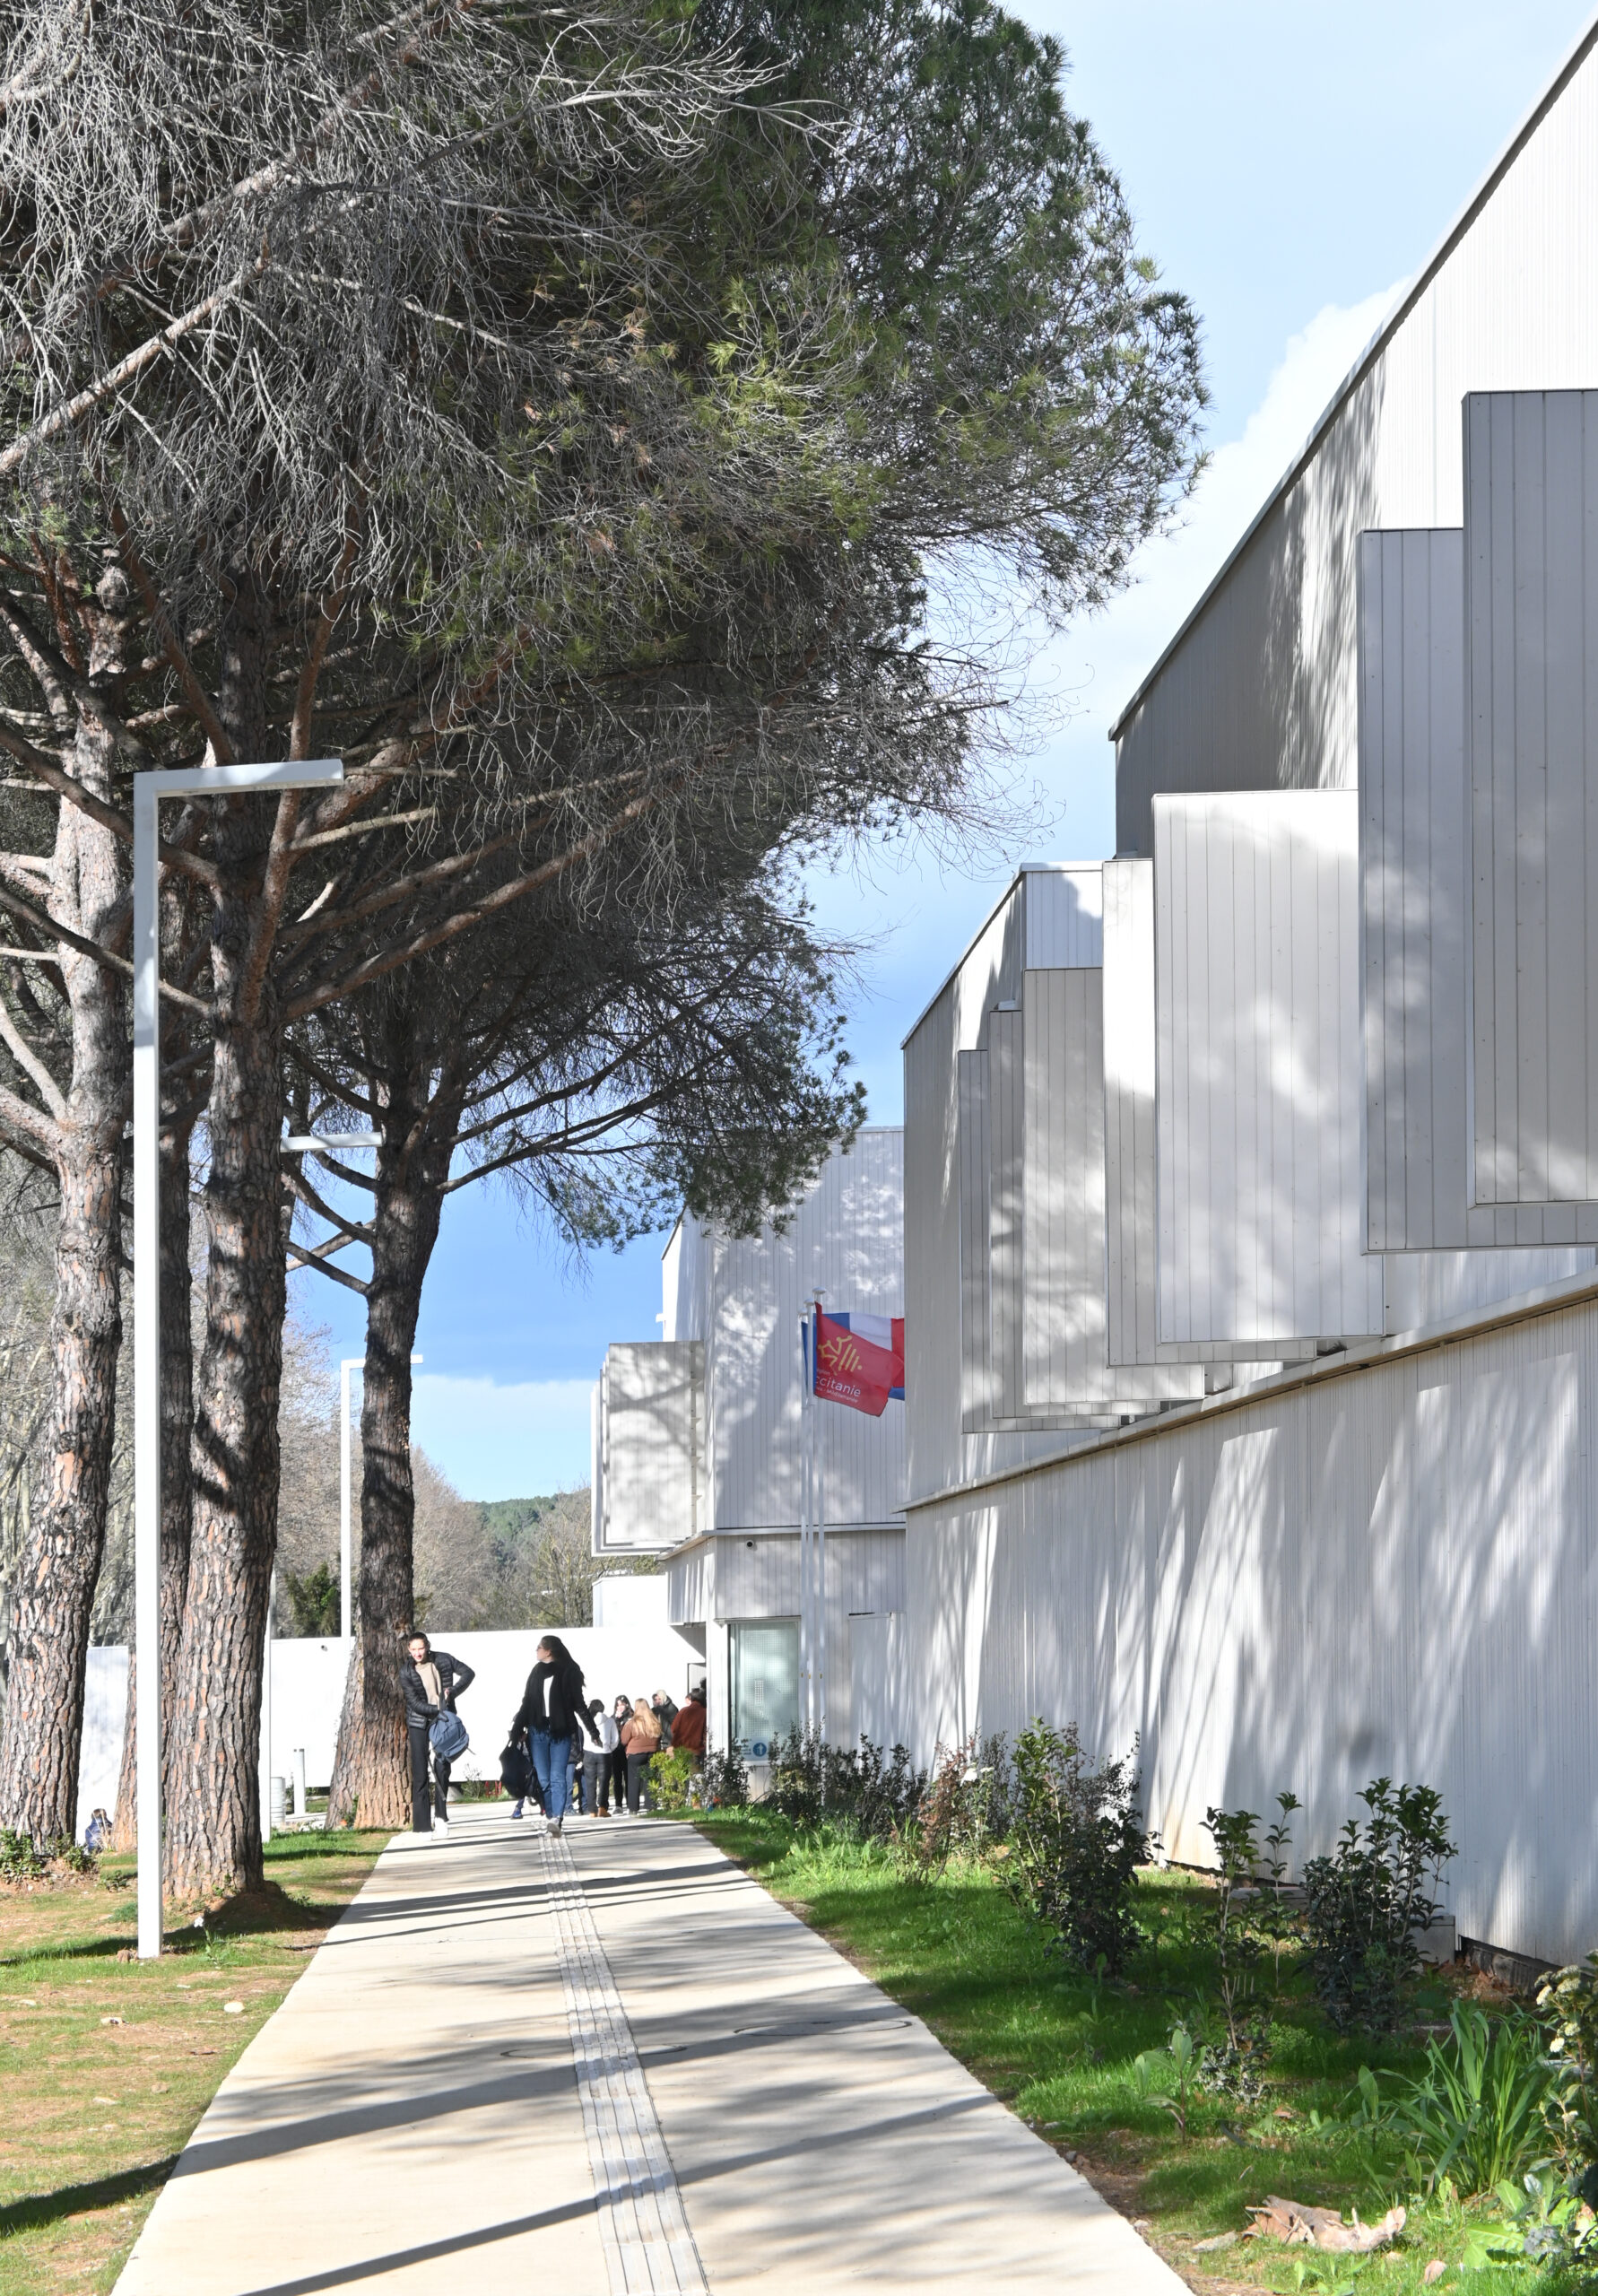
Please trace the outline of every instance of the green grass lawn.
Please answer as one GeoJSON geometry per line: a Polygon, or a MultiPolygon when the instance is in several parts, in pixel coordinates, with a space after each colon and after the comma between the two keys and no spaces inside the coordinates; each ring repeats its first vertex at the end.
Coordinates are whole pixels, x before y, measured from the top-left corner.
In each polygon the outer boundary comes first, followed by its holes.
{"type": "MultiPolygon", "coordinates": [[[[1290,1956],[1282,1961],[1279,1998],[1269,1958],[1259,1970],[1254,2005],[1270,2013],[1272,2050],[1265,2100],[1246,2111],[1223,2100],[1196,2101],[1184,2139],[1170,2116],[1141,2093],[1133,2064],[1140,2052],[1165,2048],[1172,2023],[1207,2011],[1213,2031],[1215,1961],[1205,1935],[1213,1893],[1201,1876],[1151,1874],[1140,1882],[1151,1942],[1120,1983],[1096,1982],[1062,1963],[984,1866],[959,1866],[927,1885],[903,1881],[882,1848],[797,1832],[784,1821],[755,1810],[700,1816],[701,1830],[932,2029],[954,2055],[1087,2176],[1194,2287],[1214,2296],[1226,2290],[1362,2290],[1362,2296],[1420,2296],[1427,2263],[1443,2261],[1442,2290],[1553,2296],[1569,2285],[1550,2271],[1519,2266],[1462,2270],[1466,2223],[1460,2207],[1418,2199],[1398,2146],[1354,2130],[1343,2119],[1360,2066],[1419,2071],[1426,2037],[1419,2026],[1394,2041],[1342,2040],[1325,2027],[1290,1956]],[[1249,2206],[1274,2194],[1377,2218],[1396,2200],[1411,2215],[1395,2251],[1354,2259],[1240,2239],[1209,2251],[1194,2244],[1245,2231],[1249,2206]]],[[[1446,2021],[1451,1986],[1468,1983],[1490,2001],[1491,1987],[1460,1970],[1422,1990],[1418,2022],[1446,2021]]]]}
{"type": "Polygon", "coordinates": [[[6,2105],[0,2130],[0,2296],[45,2296],[45,2292],[110,2290],[154,2196],[224,2074],[290,1987],[320,1940],[363,1882],[387,1834],[343,1832],[281,1837],[267,1848],[267,1889],[229,1908],[211,1932],[174,1932],[160,1962],[138,1963],[132,1858],[107,1857],[100,1878],[0,1893],[0,2082],[6,2105]]]}

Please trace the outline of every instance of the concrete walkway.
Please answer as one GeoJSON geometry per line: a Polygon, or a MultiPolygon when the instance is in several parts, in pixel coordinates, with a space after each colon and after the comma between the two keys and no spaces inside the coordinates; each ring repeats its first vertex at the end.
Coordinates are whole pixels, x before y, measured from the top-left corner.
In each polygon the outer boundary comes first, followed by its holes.
{"type": "Polygon", "coordinates": [[[1177,2296],[1184,2285],[1092,2189],[957,2065],[925,2030],[686,1825],[647,1822],[570,1822],[561,1843],[491,1805],[435,1841],[396,1839],[301,1979],[223,2083],[154,2208],[117,2285],[121,2296],[313,2296],[313,2291],[436,2291],[441,2270],[479,2296],[551,2289],[564,2296],[631,2296],[630,2292],[993,2287],[1021,2296],[1177,2296]]]}

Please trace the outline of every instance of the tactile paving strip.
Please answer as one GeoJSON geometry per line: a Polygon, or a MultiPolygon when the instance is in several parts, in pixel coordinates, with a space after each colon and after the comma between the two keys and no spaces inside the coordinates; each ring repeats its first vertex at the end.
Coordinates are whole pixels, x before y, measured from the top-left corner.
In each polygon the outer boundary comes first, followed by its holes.
{"type": "Polygon", "coordinates": [[[566,1997],[575,2069],[612,2296],[708,2296],[708,2286],[630,2028],[569,1848],[541,1822],[538,1828],[566,1997]]]}

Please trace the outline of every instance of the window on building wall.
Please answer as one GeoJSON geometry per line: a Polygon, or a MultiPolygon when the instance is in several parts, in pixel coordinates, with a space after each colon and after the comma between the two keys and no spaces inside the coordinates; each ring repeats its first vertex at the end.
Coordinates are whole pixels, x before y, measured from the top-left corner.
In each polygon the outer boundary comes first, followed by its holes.
{"type": "Polygon", "coordinates": [[[797,1727],[799,1716],[799,1660],[797,1621],[733,1622],[730,1629],[731,1735],[741,1753],[757,1761],[768,1759],[774,1740],[797,1727]]]}

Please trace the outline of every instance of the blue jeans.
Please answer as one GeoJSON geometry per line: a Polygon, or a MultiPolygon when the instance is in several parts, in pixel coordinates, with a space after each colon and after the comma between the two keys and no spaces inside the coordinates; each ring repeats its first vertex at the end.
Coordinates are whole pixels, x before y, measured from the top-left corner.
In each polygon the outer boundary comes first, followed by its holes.
{"type": "Polygon", "coordinates": [[[529,1751],[545,1804],[546,1815],[551,1822],[563,1817],[567,1810],[571,1736],[553,1737],[548,1728],[533,1727],[529,1730],[529,1751]]]}

